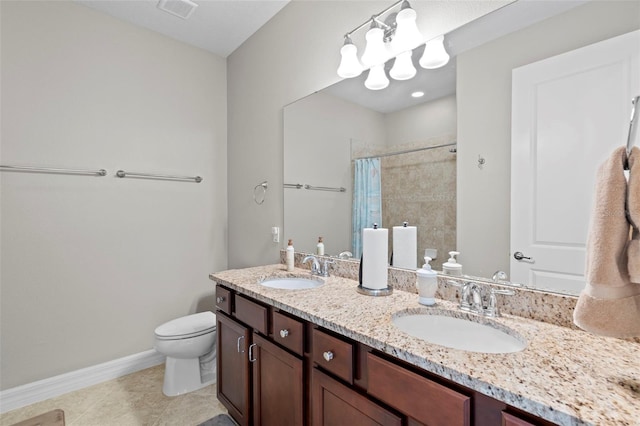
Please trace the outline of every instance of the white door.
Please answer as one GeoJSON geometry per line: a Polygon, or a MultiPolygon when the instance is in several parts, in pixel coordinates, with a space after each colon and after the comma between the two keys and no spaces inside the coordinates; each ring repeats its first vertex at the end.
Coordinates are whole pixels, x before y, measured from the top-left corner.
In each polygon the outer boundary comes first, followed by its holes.
{"type": "Polygon", "coordinates": [[[630,33],[515,69],[512,76],[511,249],[511,280],[551,291],[578,294],[584,286],[585,248],[596,170],[613,149],[626,143],[629,126],[632,97],[640,95],[640,30],[630,33]],[[513,257],[518,251],[525,257],[518,261],[513,257]]]}

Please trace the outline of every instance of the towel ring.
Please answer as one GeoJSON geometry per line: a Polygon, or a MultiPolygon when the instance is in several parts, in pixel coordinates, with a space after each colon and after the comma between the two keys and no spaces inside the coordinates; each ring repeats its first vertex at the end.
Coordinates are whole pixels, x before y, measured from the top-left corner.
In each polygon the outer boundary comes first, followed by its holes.
{"type": "Polygon", "coordinates": [[[268,188],[268,183],[269,182],[265,181],[255,186],[253,192],[253,199],[256,204],[261,205],[265,200],[266,192],[268,188]],[[260,188],[262,189],[262,193],[257,195],[256,191],[260,188]],[[260,198],[260,200],[257,199],[260,198]]]}

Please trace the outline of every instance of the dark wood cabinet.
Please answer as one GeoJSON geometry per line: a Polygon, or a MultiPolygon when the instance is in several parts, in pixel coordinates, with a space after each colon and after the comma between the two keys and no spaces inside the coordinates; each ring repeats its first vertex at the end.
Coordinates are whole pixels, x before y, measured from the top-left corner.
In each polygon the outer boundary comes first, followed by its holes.
{"type": "Polygon", "coordinates": [[[534,424],[513,415],[505,412],[503,412],[502,415],[502,426],[535,426],[534,424]]]}
{"type": "Polygon", "coordinates": [[[402,418],[380,406],[361,394],[314,368],[312,375],[312,426],[342,426],[346,425],[369,426],[402,426],[402,418]]]}
{"type": "MultiPolygon", "coordinates": [[[[240,426],[258,425],[263,426],[302,426],[305,422],[304,383],[304,365],[302,356],[293,354],[274,343],[269,337],[269,326],[270,308],[243,296],[233,294],[226,289],[217,293],[225,295],[226,300],[234,300],[231,316],[225,315],[220,307],[217,312],[217,384],[218,398],[240,426]]],[[[298,321],[299,329],[294,328],[296,324],[281,317],[278,324],[286,325],[290,334],[280,338],[297,347],[302,345],[302,322],[298,321]]]]}
{"type": "Polygon", "coordinates": [[[249,360],[247,354],[251,336],[249,329],[218,311],[217,316],[217,392],[218,398],[228,410],[231,416],[242,426],[248,426],[250,421],[249,360]]]}
{"type": "Polygon", "coordinates": [[[254,333],[253,338],[253,344],[251,352],[253,369],[253,406],[254,424],[264,426],[302,426],[304,422],[303,385],[303,360],[291,354],[258,334],[254,333]]]}
{"type": "Polygon", "coordinates": [[[370,353],[367,356],[368,394],[392,406],[421,424],[432,426],[469,426],[471,422],[470,415],[471,397],[456,391],[370,353]]]}
{"type": "Polygon", "coordinates": [[[327,330],[295,316],[218,285],[217,294],[224,298],[218,303],[217,320],[217,342],[218,398],[240,426],[256,425],[265,426],[341,426],[394,425],[419,426],[549,426],[554,424],[530,414],[376,350],[336,332],[327,330]]]}

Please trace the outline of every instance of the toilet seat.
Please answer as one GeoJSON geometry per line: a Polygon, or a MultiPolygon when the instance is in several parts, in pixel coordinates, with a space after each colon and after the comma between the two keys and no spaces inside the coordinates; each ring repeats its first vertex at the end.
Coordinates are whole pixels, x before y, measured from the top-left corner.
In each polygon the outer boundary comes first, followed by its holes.
{"type": "Polygon", "coordinates": [[[169,340],[184,339],[196,337],[215,331],[216,327],[216,316],[211,312],[207,311],[178,318],[167,322],[159,326],[155,330],[155,337],[160,340],[169,340]]]}

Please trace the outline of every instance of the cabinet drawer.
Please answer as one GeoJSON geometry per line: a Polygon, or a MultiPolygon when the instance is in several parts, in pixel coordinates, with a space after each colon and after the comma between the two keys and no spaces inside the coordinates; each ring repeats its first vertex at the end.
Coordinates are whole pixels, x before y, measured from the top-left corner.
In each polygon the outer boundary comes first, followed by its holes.
{"type": "Polygon", "coordinates": [[[232,310],[231,306],[232,306],[231,299],[232,295],[231,291],[217,284],[216,289],[216,308],[225,313],[231,315],[232,310]]]}
{"type": "Polygon", "coordinates": [[[289,349],[295,353],[301,356],[303,355],[303,343],[304,327],[302,322],[274,311],[273,314],[273,340],[277,343],[289,349]]]}
{"type": "Polygon", "coordinates": [[[235,317],[239,320],[253,328],[255,330],[264,335],[268,335],[268,308],[250,300],[240,295],[236,295],[235,300],[235,317]]]}
{"type": "Polygon", "coordinates": [[[502,426],[534,426],[534,424],[529,422],[525,420],[503,411],[502,414],[502,423],[501,421],[502,426]]]}
{"type": "Polygon", "coordinates": [[[455,391],[385,360],[369,353],[367,358],[368,387],[367,392],[374,397],[384,402],[423,424],[431,426],[463,426],[470,425],[470,397],[455,391]]]}
{"type": "Polygon", "coordinates": [[[342,340],[315,328],[312,334],[312,342],[313,362],[324,369],[336,375],[350,384],[353,384],[353,359],[354,353],[353,344],[342,340]]]}

